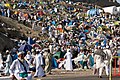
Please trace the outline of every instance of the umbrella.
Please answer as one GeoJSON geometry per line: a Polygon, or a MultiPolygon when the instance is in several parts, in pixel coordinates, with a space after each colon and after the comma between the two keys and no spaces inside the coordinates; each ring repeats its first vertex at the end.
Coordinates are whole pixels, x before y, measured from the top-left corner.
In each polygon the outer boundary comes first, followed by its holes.
{"type": "Polygon", "coordinates": [[[32,48],[33,47],[27,44],[23,44],[25,45],[21,45],[19,49],[17,50],[22,51],[26,51],[24,52],[28,51],[26,50],[31,51],[32,48]]]}

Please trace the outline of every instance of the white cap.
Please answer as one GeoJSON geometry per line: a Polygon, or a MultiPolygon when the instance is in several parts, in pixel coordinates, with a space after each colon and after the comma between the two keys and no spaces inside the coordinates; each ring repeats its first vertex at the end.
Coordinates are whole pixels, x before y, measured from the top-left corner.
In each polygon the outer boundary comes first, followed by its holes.
{"type": "Polygon", "coordinates": [[[36,40],[36,38],[33,38],[33,40],[36,40]]]}
{"type": "Polygon", "coordinates": [[[30,53],[30,51],[26,52],[29,53],[30,53]]]}
{"type": "Polygon", "coordinates": [[[67,52],[70,52],[70,49],[67,49],[67,52]]]}
{"type": "Polygon", "coordinates": [[[117,47],[120,48],[120,46],[117,47]]]}
{"type": "Polygon", "coordinates": [[[25,41],[24,39],[22,42],[23,44],[27,42],[25,41]]]}
{"type": "Polygon", "coordinates": [[[98,46],[99,49],[101,46],[98,46]]]}
{"type": "Polygon", "coordinates": [[[36,49],[36,52],[41,51],[38,49],[36,49]]]}
{"type": "Polygon", "coordinates": [[[10,50],[6,50],[6,53],[10,52],[8,51],[10,50]]]}
{"type": "Polygon", "coordinates": [[[34,49],[32,49],[31,52],[34,52],[34,49]]]}
{"type": "Polygon", "coordinates": [[[109,48],[109,46],[106,46],[106,48],[109,48]]]}
{"type": "Polygon", "coordinates": [[[23,54],[25,54],[23,52],[19,52],[18,55],[23,54]]]}

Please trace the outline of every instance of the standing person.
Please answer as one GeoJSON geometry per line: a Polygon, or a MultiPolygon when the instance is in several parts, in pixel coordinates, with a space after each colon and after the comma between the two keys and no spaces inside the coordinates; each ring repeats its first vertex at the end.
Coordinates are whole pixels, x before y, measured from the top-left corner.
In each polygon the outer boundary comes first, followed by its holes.
{"type": "Polygon", "coordinates": [[[67,49],[67,52],[64,57],[66,58],[65,70],[66,68],[67,72],[69,69],[69,71],[73,70],[72,59],[72,52],[71,54],[70,49],[67,49]]]}
{"type": "Polygon", "coordinates": [[[10,52],[8,51],[10,50],[6,50],[7,58],[6,62],[5,60],[6,65],[5,70],[5,75],[9,75],[10,73],[9,72],[10,66],[12,63],[12,56],[10,52]]]}
{"type": "Polygon", "coordinates": [[[1,9],[2,16],[6,16],[5,15],[4,9],[1,9]]]}
{"type": "Polygon", "coordinates": [[[103,50],[106,55],[105,58],[104,62],[105,66],[106,75],[109,76],[109,70],[110,60],[112,60],[112,53],[110,49],[109,50],[109,46],[106,46],[106,49],[103,50]]]}
{"type": "Polygon", "coordinates": [[[104,65],[104,59],[105,55],[103,58],[104,52],[102,50],[102,48],[101,50],[99,46],[98,48],[94,54],[94,67],[98,73],[99,78],[102,78],[102,72],[104,65]],[[103,55],[102,56],[102,54],[103,54],[103,55]]]}
{"type": "Polygon", "coordinates": [[[8,7],[7,12],[7,17],[10,17],[10,9],[8,7]]]}
{"type": "Polygon", "coordinates": [[[3,61],[1,51],[0,54],[0,70],[2,70],[4,66],[3,65],[3,61]]]}
{"type": "Polygon", "coordinates": [[[95,69],[97,69],[98,74],[99,78],[102,78],[101,74],[102,76],[102,68],[103,70],[102,62],[103,64],[102,57],[100,55],[96,54],[95,54],[94,58],[95,57],[94,63],[95,62],[94,66],[95,64],[95,69]]]}
{"type": "Polygon", "coordinates": [[[34,77],[37,77],[35,78],[40,77],[45,77],[46,76],[42,67],[42,65],[41,61],[42,63],[41,59],[42,61],[42,56],[41,56],[39,51],[36,51],[35,59],[34,60],[33,64],[35,65],[36,71],[34,75],[34,77]]]}
{"type": "Polygon", "coordinates": [[[29,70],[29,65],[25,59],[24,58],[24,53],[23,52],[19,52],[18,55],[18,59],[14,60],[11,66],[10,67],[10,71],[9,69],[12,79],[14,80],[16,78],[18,80],[32,80],[32,76],[29,70]]]}
{"type": "Polygon", "coordinates": [[[83,61],[82,68],[83,70],[86,65],[87,69],[89,69],[88,66],[87,61],[88,63],[87,56],[87,52],[84,52],[83,57],[83,61]]]}
{"type": "Polygon", "coordinates": [[[54,49],[52,44],[49,45],[50,53],[53,53],[53,49],[54,49]]]}
{"type": "Polygon", "coordinates": [[[29,65],[31,65],[32,60],[32,56],[30,51],[28,51],[25,57],[26,58],[29,65]]]}
{"type": "Polygon", "coordinates": [[[52,54],[51,54],[49,49],[44,53],[45,61],[45,71],[47,74],[51,74],[52,66],[52,54]]]}

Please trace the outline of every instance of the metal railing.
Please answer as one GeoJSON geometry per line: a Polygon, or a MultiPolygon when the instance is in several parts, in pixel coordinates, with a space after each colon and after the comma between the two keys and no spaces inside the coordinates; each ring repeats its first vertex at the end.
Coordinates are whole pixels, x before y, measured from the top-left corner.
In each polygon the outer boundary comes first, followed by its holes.
{"type": "Polygon", "coordinates": [[[109,75],[109,80],[112,80],[112,78],[113,76],[120,76],[120,61],[118,61],[119,66],[117,66],[117,58],[119,60],[120,56],[115,56],[113,57],[114,60],[110,60],[110,73],[109,73],[110,75],[109,75]],[[113,68],[112,62],[114,63],[114,68],[113,68]],[[113,61],[114,61],[114,62],[113,61]]]}

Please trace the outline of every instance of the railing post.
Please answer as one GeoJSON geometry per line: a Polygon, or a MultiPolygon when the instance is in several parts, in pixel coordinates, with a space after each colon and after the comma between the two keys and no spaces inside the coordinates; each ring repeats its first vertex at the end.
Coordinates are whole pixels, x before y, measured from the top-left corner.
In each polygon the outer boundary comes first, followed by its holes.
{"type": "Polygon", "coordinates": [[[112,60],[110,58],[110,69],[109,76],[109,80],[112,80],[112,60]]]}
{"type": "Polygon", "coordinates": [[[118,61],[119,67],[119,77],[120,75],[120,61],[118,57],[118,59],[119,63],[118,61]]]}
{"type": "Polygon", "coordinates": [[[114,67],[115,65],[114,70],[114,74],[112,75],[116,76],[116,63],[117,65],[116,61],[116,57],[114,58],[115,60],[115,62],[114,65],[115,63],[114,67]]]}

